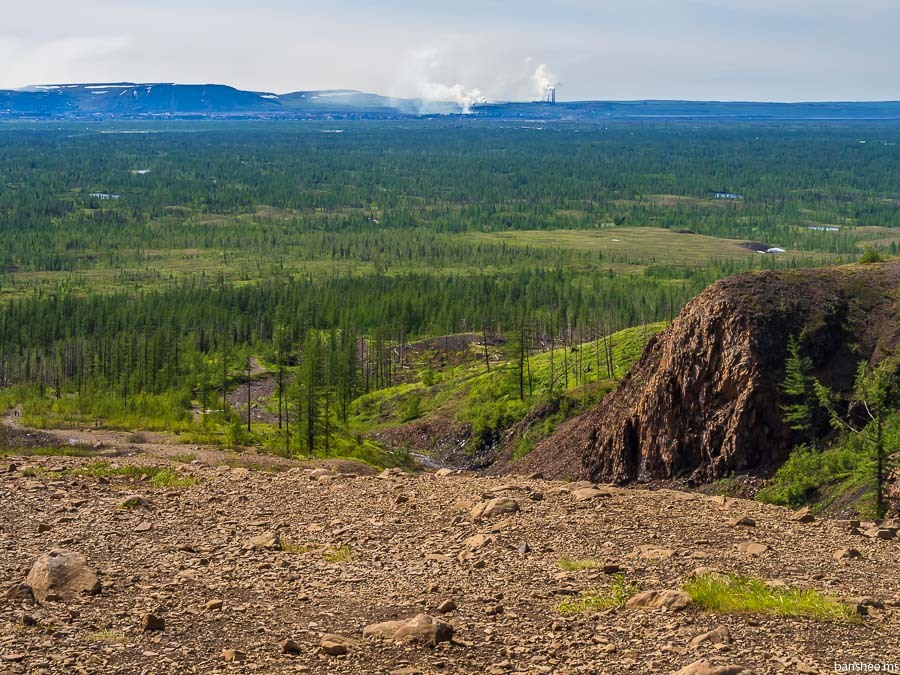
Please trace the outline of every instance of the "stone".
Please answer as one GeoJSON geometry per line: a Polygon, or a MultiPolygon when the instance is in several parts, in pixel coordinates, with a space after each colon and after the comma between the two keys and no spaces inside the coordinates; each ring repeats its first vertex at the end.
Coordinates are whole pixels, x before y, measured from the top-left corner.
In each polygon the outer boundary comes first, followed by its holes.
{"type": "Polygon", "coordinates": [[[727,525],[734,527],[738,526],[751,527],[755,527],[756,521],[752,518],[748,516],[744,516],[729,520],[727,525]]]}
{"type": "Polygon", "coordinates": [[[245,542],[244,548],[250,550],[280,550],[282,547],[281,540],[277,532],[273,531],[269,531],[251,538],[245,542]]]}
{"type": "Polygon", "coordinates": [[[450,476],[454,473],[452,469],[446,468],[441,468],[435,473],[435,477],[442,478],[450,476]]]}
{"type": "Polygon", "coordinates": [[[153,526],[151,522],[147,521],[143,521],[137,525],[134,529],[135,532],[142,533],[147,532],[151,530],[153,526]]]}
{"type": "Polygon", "coordinates": [[[5,599],[15,601],[35,602],[35,597],[32,588],[26,583],[19,582],[13,585],[5,592],[4,597],[5,599]]]}
{"type": "Polygon", "coordinates": [[[672,558],[675,554],[674,550],[652,545],[642,545],[637,547],[636,551],[640,558],[650,560],[660,560],[672,558]]]}
{"type": "Polygon", "coordinates": [[[437,608],[437,612],[444,614],[457,610],[457,605],[452,599],[448,599],[441,603],[437,608]]]}
{"type": "Polygon", "coordinates": [[[38,534],[43,533],[50,531],[52,528],[49,524],[42,522],[38,524],[37,529],[38,534]]]}
{"type": "Polygon", "coordinates": [[[717,666],[712,664],[706,660],[698,660],[677,671],[676,675],[753,675],[752,671],[746,669],[741,666],[731,665],[717,666]]]}
{"type": "Polygon", "coordinates": [[[729,630],[726,626],[722,626],[697,636],[690,641],[690,646],[695,648],[705,643],[716,644],[729,644],[731,641],[731,635],[729,630]]]}
{"type": "Polygon", "coordinates": [[[231,648],[227,648],[222,650],[221,656],[224,661],[229,662],[240,662],[245,661],[247,657],[246,653],[236,649],[231,648]]]}
{"type": "Polygon", "coordinates": [[[154,614],[150,613],[144,615],[141,621],[141,630],[144,632],[156,632],[165,630],[165,619],[154,614]]]}
{"type": "Polygon", "coordinates": [[[503,515],[517,512],[520,508],[518,502],[512,498],[504,497],[498,497],[482,502],[472,508],[470,515],[473,520],[487,519],[503,515]]]}
{"type": "Polygon", "coordinates": [[[739,552],[754,556],[760,555],[770,550],[769,545],[749,541],[745,541],[737,545],[737,549],[739,552]]]}
{"type": "Polygon", "coordinates": [[[527,542],[521,542],[517,548],[517,552],[520,556],[524,556],[528,554],[531,550],[531,548],[527,542]]]}
{"type": "Polygon", "coordinates": [[[529,498],[533,501],[543,501],[544,497],[543,493],[538,491],[534,491],[529,494],[529,498]]]}
{"type": "Polygon", "coordinates": [[[575,490],[571,494],[575,501],[580,502],[596,499],[601,497],[608,496],[608,494],[594,487],[587,487],[575,490]]]}
{"type": "Polygon", "coordinates": [[[815,521],[815,516],[811,513],[809,509],[804,507],[796,512],[791,518],[793,521],[805,524],[811,523],[815,521]]]}
{"type": "Polygon", "coordinates": [[[54,549],[39,558],[34,564],[25,581],[31,588],[36,599],[42,603],[50,599],[71,600],[82,595],[95,595],[101,592],[101,583],[96,574],[88,565],[86,558],[79,553],[60,549],[54,549]]]}
{"type": "Polygon", "coordinates": [[[125,499],[120,503],[121,508],[127,509],[138,508],[149,508],[151,505],[150,501],[146,498],[137,494],[132,494],[125,497],[125,499]]]}
{"type": "Polygon", "coordinates": [[[376,637],[397,642],[411,641],[435,645],[439,643],[452,640],[454,629],[450,624],[426,614],[419,614],[409,619],[383,622],[369,625],[365,627],[363,633],[363,637],[376,637]]]}
{"type": "Polygon", "coordinates": [[[204,609],[208,611],[220,610],[223,606],[223,600],[215,598],[217,599],[211,599],[204,604],[204,609]]]}
{"type": "Polygon", "coordinates": [[[863,533],[868,537],[883,540],[888,540],[893,539],[896,535],[896,531],[890,528],[888,528],[875,526],[868,529],[863,533]]]}
{"type": "Polygon", "coordinates": [[[681,591],[665,590],[650,590],[639,593],[628,600],[625,606],[635,608],[664,608],[675,611],[682,610],[693,604],[689,594],[681,591]]]}
{"type": "Polygon", "coordinates": [[[843,548],[835,551],[833,555],[834,560],[845,560],[859,558],[861,557],[861,553],[857,549],[851,548],[843,548]]]}
{"type": "Polygon", "coordinates": [[[347,654],[351,648],[357,644],[352,638],[337,634],[324,634],[320,641],[320,648],[323,653],[333,656],[337,656],[347,654]]]}
{"type": "Polygon", "coordinates": [[[302,649],[301,645],[293,639],[288,639],[283,642],[281,647],[282,653],[296,655],[301,653],[302,649]]]}

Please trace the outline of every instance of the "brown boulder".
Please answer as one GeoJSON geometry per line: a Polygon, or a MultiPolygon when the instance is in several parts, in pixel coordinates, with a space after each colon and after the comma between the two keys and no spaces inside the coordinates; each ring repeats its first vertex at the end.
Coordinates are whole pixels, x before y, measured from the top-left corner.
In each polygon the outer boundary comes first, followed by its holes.
{"type": "Polygon", "coordinates": [[[322,636],[320,643],[320,648],[323,653],[333,656],[337,656],[347,654],[351,647],[357,644],[356,640],[339,634],[327,634],[322,636]]]}
{"type": "Polygon", "coordinates": [[[376,637],[401,642],[408,641],[421,642],[432,645],[442,642],[452,640],[454,629],[450,624],[426,614],[419,614],[409,619],[383,622],[366,626],[363,632],[363,637],[376,637]]]}
{"type": "Polygon", "coordinates": [[[42,603],[50,599],[71,600],[81,595],[94,595],[100,592],[101,584],[96,574],[88,565],[86,558],[77,552],[55,549],[37,559],[25,580],[31,588],[36,599],[42,603]]]}
{"type": "Polygon", "coordinates": [[[519,505],[517,501],[513,499],[504,497],[497,497],[478,504],[471,509],[470,516],[474,520],[486,519],[512,513],[519,511],[519,505]]]}
{"type": "Polygon", "coordinates": [[[636,608],[664,608],[675,611],[682,610],[686,608],[692,604],[692,598],[686,593],[681,591],[665,590],[660,591],[656,590],[651,590],[639,593],[628,600],[625,606],[636,608]]]}
{"type": "Polygon", "coordinates": [[[244,548],[250,550],[280,550],[282,547],[281,539],[277,532],[269,531],[257,536],[253,537],[246,541],[244,548]]]}

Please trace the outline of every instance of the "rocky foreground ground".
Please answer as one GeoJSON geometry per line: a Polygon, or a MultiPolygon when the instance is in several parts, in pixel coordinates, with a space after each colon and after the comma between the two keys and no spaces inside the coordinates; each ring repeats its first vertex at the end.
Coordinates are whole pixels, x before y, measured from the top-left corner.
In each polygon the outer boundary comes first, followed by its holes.
{"type": "MultiPolygon", "coordinates": [[[[160,488],[141,478],[83,471],[92,458],[28,457],[0,462],[0,593],[0,673],[211,673],[215,672],[402,673],[669,673],[706,660],[684,672],[834,673],[836,663],[900,663],[900,540],[852,533],[849,523],[816,519],[802,523],[786,510],[750,502],[668,491],[632,490],[530,479],[487,478],[468,475],[342,474],[299,467],[278,473],[195,463],[171,466],[198,481],[187,487],[160,488]],[[564,617],[559,602],[618,583],[616,573],[641,590],[676,590],[700,566],[817,590],[850,601],[865,615],[855,622],[826,622],[776,616],[714,614],[697,609],[620,607],[564,617]],[[594,569],[563,571],[560,559],[592,559],[594,569]],[[73,563],[79,575],[60,581],[62,563],[73,563]],[[372,624],[419,617],[410,624],[372,624]]],[[[109,465],[161,463],[164,459],[110,458],[109,465]]]]}

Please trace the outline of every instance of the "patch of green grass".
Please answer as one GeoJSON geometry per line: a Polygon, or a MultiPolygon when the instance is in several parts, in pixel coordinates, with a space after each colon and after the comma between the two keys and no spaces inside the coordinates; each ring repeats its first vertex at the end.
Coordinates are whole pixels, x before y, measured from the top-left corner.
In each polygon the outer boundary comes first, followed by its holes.
{"type": "Polygon", "coordinates": [[[347,546],[342,546],[339,548],[331,548],[324,551],[322,555],[327,562],[341,564],[349,562],[353,558],[352,550],[347,546]]]}
{"type": "Polygon", "coordinates": [[[850,607],[830,597],[811,589],[770,586],[761,580],[737,575],[726,575],[711,573],[691,578],[683,588],[700,607],[713,612],[771,614],[785,616],[806,617],[821,621],[853,621],[858,619],[850,607]]]}
{"type": "Polygon", "coordinates": [[[561,558],[557,563],[559,568],[564,571],[574,571],[594,569],[598,568],[600,564],[597,560],[591,559],[577,559],[561,558]]]}
{"type": "Polygon", "coordinates": [[[126,641],[126,637],[123,631],[114,629],[104,629],[87,633],[85,637],[89,640],[94,641],[112,643],[123,643],[126,641]]]}
{"type": "Polygon", "coordinates": [[[560,614],[565,616],[597,612],[624,606],[628,599],[637,593],[639,589],[637,585],[626,581],[623,575],[615,575],[609,588],[583,593],[575,598],[566,599],[560,602],[557,609],[560,614]]]}
{"type": "Polygon", "coordinates": [[[305,554],[311,551],[307,545],[293,543],[282,538],[281,545],[281,550],[288,553],[297,554],[305,554]]]}
{"type": "Polygon", "coordinates": [[[113,466],[106,462],[95,462],[73,472],[77,475],[97,477],[123,477],[133,480],[142,480],[147,479],[155,487],[188,487],[199,482],[195,477],[183,475],[169,469],[151,466],[139,466],[133,465],[113,466]]]}
{"type": "Polygon", "coordinates": [[[75,445],[71,446],[57,446],[30,448],[29,447],[0,449],[0,456],[54,456],[77,457],[90,457],[95,455],[95,452],[84,446],[75,445]]]}
{"type": "Polygon", "coordinates": [[[188,464],[192,462],[197,459],[197,455],[193,453],[186,453],[184,454],[179,454],[171,455],[170,459],[175,462],[184,464],[188,464]]]}

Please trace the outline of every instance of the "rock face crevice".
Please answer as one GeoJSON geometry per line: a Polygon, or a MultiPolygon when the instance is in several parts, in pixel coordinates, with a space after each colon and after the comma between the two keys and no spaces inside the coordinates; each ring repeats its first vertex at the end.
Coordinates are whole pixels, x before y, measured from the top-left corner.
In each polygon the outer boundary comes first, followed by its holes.
{"type": "Polygon", "coordinates": [[[542,470],[546,474],[615,482],[688,476],[698,481],[712,480],[730,473],[779,463],[800,439],[783,423],[781,386],[790,337],[799,337],[803,351],[812,359],[818,379],[839,392],[850,390],[858,360],[877,361],[897,345],[900,261],[819,270],[749,273],[717,282],[689,303],[669,327],[649,342],[641,358],[617,389],[590,412],[562,426],[514,470],[518,471],[542,470]]]}

